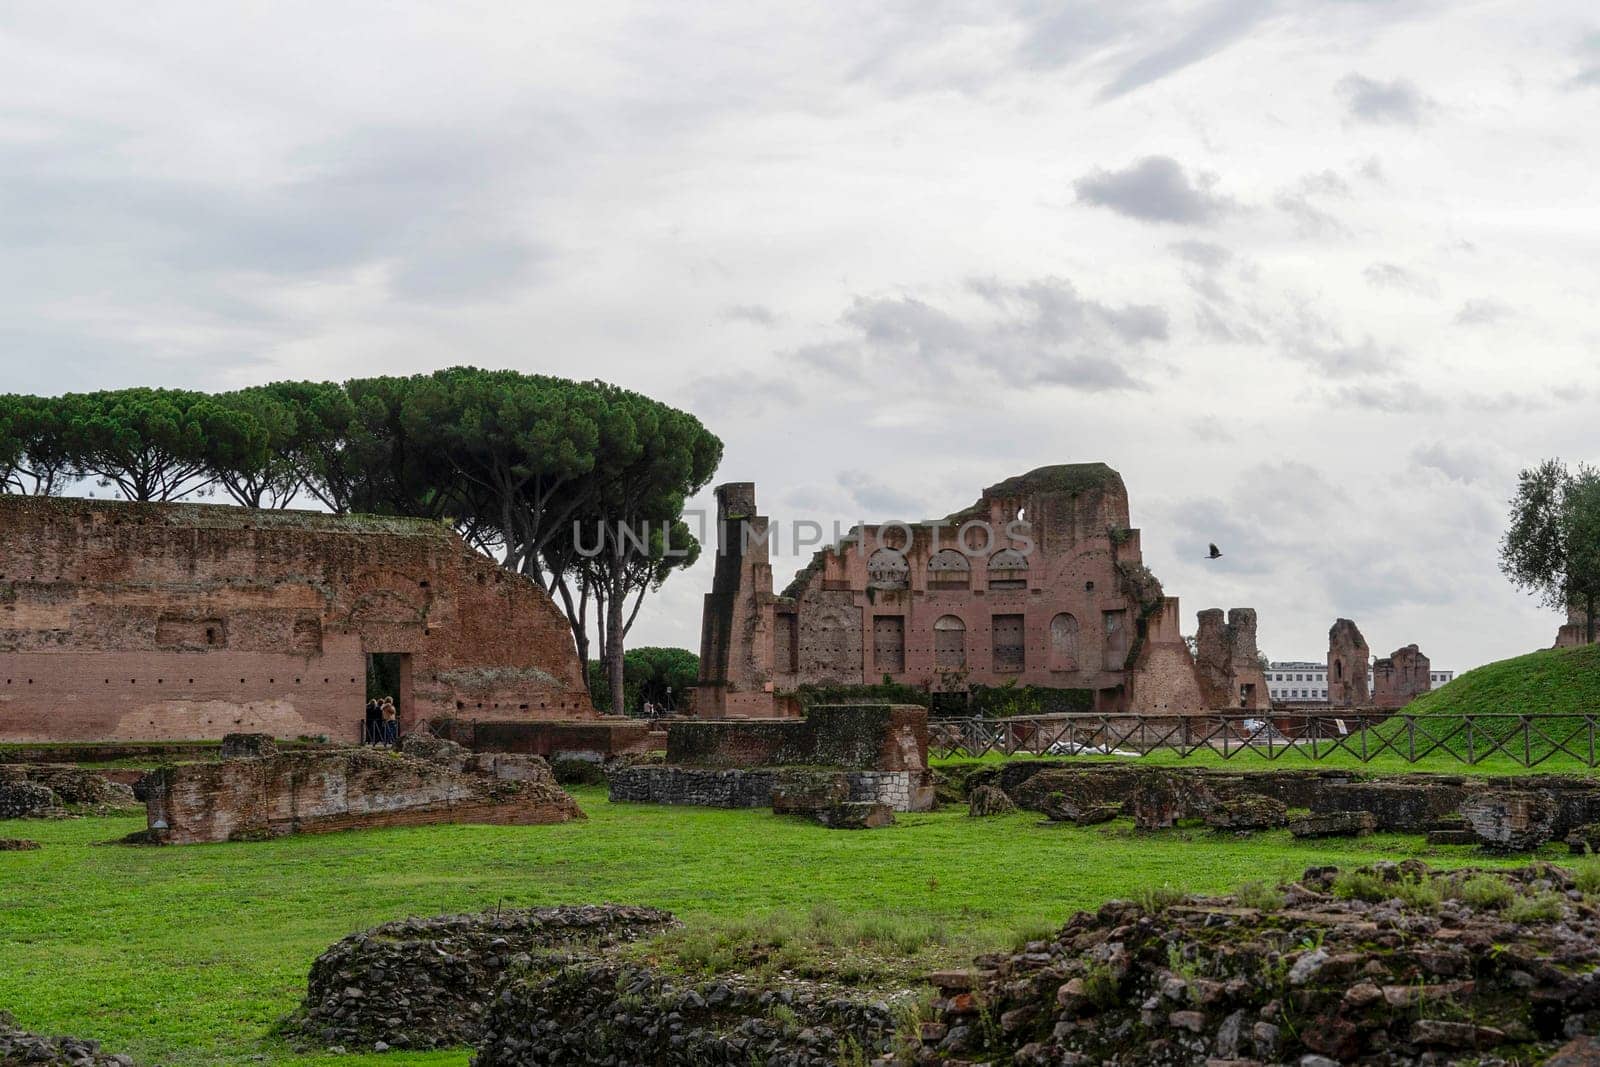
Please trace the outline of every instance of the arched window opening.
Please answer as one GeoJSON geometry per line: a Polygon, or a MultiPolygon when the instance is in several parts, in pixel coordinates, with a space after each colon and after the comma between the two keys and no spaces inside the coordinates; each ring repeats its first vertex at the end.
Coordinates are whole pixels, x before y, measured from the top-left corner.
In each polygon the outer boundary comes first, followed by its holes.
{"type": "Polygon", "coordinates": [[[967,588],[970,584],[970,563],[963,553],[955,549],[943,549],[933,555],[928,562],[928,584],[931,589],[940,589],[967,588]]]}
{"type": "Polygon", "coordinates": [[[869,587],[882,590],[902,590],[907,588],[909,568],[905,554],[888,548],[880,548],[869,557],[867,564],[869,587]]]}
{"type": "Polygon", "coordinates": [[[1079,624],[1075,616],[1069,613],[1060,613],[1053,618],[1050,625],[1050,669],[1058,671],[1072,671],[1078,669],[1078,646],[1079,624]]]}
{"type": "Polygon", "coordinates": [[[988,565],[988,588],[995,591],[1027,589],[1028,561],[1021,553],[1014,549],[1004,549],[991,556],[988,565]]]}
{"type": "Polygon", "coordinates": [[[964,622],[956,616],[946,615],[937,619],[934,625],[935,662],[937,669],[946,670],[963,669],[966,665],[966,628],[964,622]]]}

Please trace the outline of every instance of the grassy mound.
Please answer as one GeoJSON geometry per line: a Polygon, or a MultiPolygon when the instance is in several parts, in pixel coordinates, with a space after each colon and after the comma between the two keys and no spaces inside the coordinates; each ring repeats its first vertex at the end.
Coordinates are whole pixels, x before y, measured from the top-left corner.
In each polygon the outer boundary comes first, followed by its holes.
{"type": "MultiPolygon", "coordinates": [[[[1424,717],[1414,726],[1395,720],[1373,728],[1376,736],[1404,746],[1413,731],[1418,750],[1444,738],[1444,747],[1462,758],[1484,759],[1499,742],[1520,756],[1525,752],[1534,759],[1561,754],[1559,746],[1585,757],[1589,750],[1591,728],[1581,716],[1600,715],[1600,644],[1568,649],[1544,650],[1486,665],[1465,673],[1438,690],[1423,695],[1402,710],[1408,715],[1424,717]],[[1528,715],[1561,717],[1535,720],[1525,740],[1522,717],[1528,715]]],[[[1600,749],[1599,727],[1593,743],[1600,749]]]]}

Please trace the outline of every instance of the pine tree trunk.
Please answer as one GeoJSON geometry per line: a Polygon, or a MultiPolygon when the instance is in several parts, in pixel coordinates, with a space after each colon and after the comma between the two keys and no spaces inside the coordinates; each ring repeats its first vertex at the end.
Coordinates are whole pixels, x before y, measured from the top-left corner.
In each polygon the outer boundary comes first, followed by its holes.
{"type": "Polygon", "coordinates": [[[624,684],[623,614],[625,606],[622,584],[623,559],[619,550],[612,554],[610,562],[609,593],[606,604],[607,620],[606,646],[604,652],[606,658],[611,689],[612,714],[626,715],[624,684]]]}

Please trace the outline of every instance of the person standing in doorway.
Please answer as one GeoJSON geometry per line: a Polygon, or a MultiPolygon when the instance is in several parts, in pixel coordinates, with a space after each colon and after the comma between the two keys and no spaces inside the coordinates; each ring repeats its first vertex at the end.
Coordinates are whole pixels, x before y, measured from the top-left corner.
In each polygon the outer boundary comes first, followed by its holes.
{"type": "Polygon", "coordinates": [[[392,697],[385,697],[383,703],[381,711],[383,740],[386,745],[394,746],[398,740],[398,731],[397,710],[392,697]]]}
{"type": "Polygon", "coordinates": [[[365,744],[377,744],[381,740],[382,722],[382,703],[376,696],[367,701],[362,739],[365,744]]]}

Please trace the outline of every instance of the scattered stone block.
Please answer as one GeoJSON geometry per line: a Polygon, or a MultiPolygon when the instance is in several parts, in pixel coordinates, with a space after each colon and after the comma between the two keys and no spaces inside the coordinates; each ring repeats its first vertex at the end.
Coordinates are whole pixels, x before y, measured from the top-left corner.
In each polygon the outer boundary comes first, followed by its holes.
{"type": "Polygon", "coordinates": [[[277,755],[278,747],[275,738],[266,733],[231,733],[224,736],[221,745],[221,758],[225,760],[234,759],[265,758],[277,755]]]}
{"type": "Polygon", "coordinates": [[[817,809],[810,814],[820,824],[830,829],[871,829],[884,828],[895,824],[894,811],[888,805],[876,802],[842,802],[817,809]]]}
{"type": "Polygon", "coordinates": [[[970,817],[984,817],[1011,813],[1016,810],[1016,805],[1001,789],[993,785],[980,785],[973,790],[969,800],[968,813],[970,817]]]}
{"type": "Polygon", "coordinates": [[[1543,791],[1490,790],[1476,794],[1462,803],[1460,811],[1484,848],[1495,851],[1512,852],[1532,851],[1552,838],[1557,810],[1553,796],[1543,791]]]}
{"type": "Polygon", "coordinates": [[[1331,811],[1292,819],[1287,824],[1292,835],[1297,838],[1313,838],[1347,836],[1368,836],[1377,830],[1378,820],[1372,813],[1364,811],[1331,811]]]}
{"type": "Polygon", "coordinates": [[[40,844],[34,840],[11,838],[0,838],[0,852],[36,851],[40,849],[40,844]]]}
{"type": "Polygon", "coordinates": [[[1171,828],[1186,814],[1186,793],[1184,784],[1177,775],[1159,771],[1143,773],[1137,781],[1129,802],[1137,830],[1153,830],[1171,828]]]}
{"type": "Polygon", "coordinates": [[[1268,797],[1247,795],[1213,803],[1205,815],[1206,824],[1217,831],[1257,831],[1277,828],[1285,825],[1287,808],[1282,802],[1268,797]]]}
{"type": "Polygon", "coordinates": [[[1472,829],[1451,829],[1447,830],[1429,830],[1426,835],[1426,843],[1430,845],[1472,845],[1477,844],[1479,840],[1477,835],[1472,829]]]}
{"type": "Polygon", "coordinates": [[[1061,793],[1052,793],[1038,801],[1038,808],[1049,820],[1057,822],[1069,822],[1079,825],[1090,825],[1109,821],[1121,813],[1122,804],[1115,802],[1083,802],[1061,793]]]}

